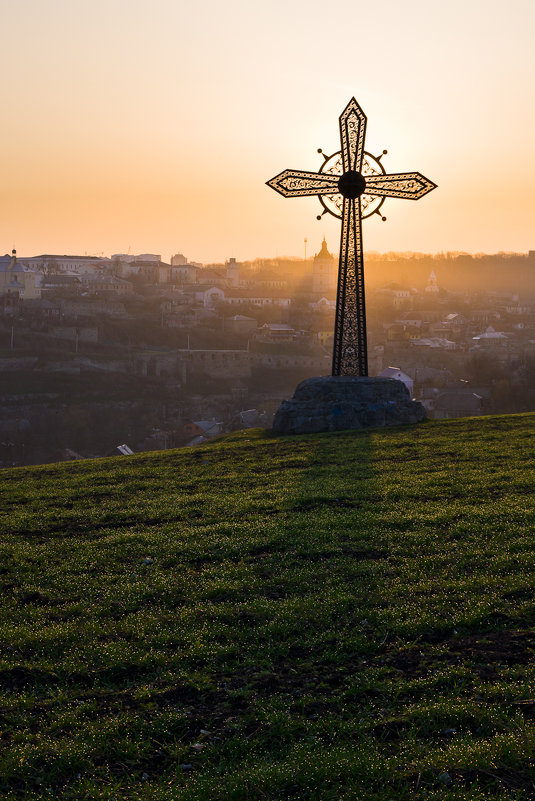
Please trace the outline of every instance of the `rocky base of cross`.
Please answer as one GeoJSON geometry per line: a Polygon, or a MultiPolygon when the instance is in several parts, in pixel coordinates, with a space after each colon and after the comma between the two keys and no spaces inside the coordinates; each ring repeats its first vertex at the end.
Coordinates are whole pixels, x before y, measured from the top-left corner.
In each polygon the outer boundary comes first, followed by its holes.
{"type": "Polygon", "coordinates": [[[275,414],[272,431],[282,434],[305,434],[354,429],[414,424],[425,420],[426,412],[422,404],[411,400],[408,389],[401,381],[380,377],[328,376],[307,379],[298,385],[291,400],[283,402],[275,414]]]}

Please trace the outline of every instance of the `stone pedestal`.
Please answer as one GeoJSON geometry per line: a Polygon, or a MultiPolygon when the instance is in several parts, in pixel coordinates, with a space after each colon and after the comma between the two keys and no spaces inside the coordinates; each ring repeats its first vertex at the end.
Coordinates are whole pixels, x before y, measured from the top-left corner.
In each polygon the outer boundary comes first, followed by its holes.
{"type": "Polygon", "coordinates": [[[411,400],[408,389],[401,381],[380,377],[328,376],[307,379],[298,385],[291,400],[283,402],[275,414],[273,425],[273,432],[284,434],[302,434],[374,427],[414,424],[427,418],[423,404],[411,400]]]}

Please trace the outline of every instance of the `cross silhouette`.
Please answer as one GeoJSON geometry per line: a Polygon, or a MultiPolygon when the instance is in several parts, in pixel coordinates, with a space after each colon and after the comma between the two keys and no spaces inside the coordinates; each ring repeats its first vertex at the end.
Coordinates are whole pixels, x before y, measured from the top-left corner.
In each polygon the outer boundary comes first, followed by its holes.
{"type": "Polygon", "coordinates": [[[285,170],[266,183],[285,197],[318,196],[324,208],[323,214],[328,212],[342,220],[332,371],[332,376],[347,375],[368,376],[362,234],[362,219],[378,212],[387,196],[416,200],[433,190],[437,185],[418,172],[386,174],[380,159],[387,151],[377,158],[366,152],[364,148],[367,118],[356,100],[352,98],[339,118],[341,150],[331,156],[325,156],[321,150],[324,160],[319,172],[285,170]]]}

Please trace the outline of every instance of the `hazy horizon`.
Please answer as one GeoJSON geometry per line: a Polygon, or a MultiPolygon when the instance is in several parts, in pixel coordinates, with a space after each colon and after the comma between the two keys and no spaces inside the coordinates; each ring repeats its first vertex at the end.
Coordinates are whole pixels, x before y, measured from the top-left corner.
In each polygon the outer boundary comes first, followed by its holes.
{"type": "MultiPolygon", "coordinates": [[[[186,254],[179,249],[168,255],[157,251],[141,250],[137,253],[124,253],[116,251],[93,253],[82,253],[80,249],[75,249],[69,252],[59,250],[54,253],[42,250],[34,253],[24,253],[15,248],[17,259],[27,259],[41,257],[68,256],[72,257],[113,259],[114,256],[154,256],[159,255],[163,263],[170,263],[172,257],[176,255],[182,255],[188,258],[188,262],[202,264],[203,268],[213,265],[224,265],[230,258],[234,258],[232,253],[205,263],[196,258],[194,253],[186,254]]],[[[531,247],[529,251],[501,250],[489,252],[476,252],[449,250],[434,252],[428,252],[413,250],[393,251],[366,250],[364,254],[365,259],[389,258],[442,259],[456,258],[460,256],[466,256],[476,259],[481,258],[504,257],[526,257],[535,250],[531,247]]],[[[311,261],[321,249],[322,237],[314,244],[307,243],[307,249],[306,260],[304,254],[278,254],[248,255],[241,259],[238,263],[251,264],[255,262],[286,261],[311,261]]],[[[335,247],[327,240],[328,251],[338,259],[338,240],[335,247]]],[[[4,254],[0,254],[4,258],[13,254],[7,250],[4,254]]]]}

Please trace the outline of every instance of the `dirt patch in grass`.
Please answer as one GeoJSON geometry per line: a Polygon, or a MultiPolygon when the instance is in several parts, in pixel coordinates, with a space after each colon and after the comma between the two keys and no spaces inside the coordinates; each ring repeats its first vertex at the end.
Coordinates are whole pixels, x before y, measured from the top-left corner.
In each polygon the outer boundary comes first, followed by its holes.
{"type": "Polygon", "coordinates": [[[490,678],[496,674],[496,665],[525,665],[533,658],[535,647],[535,633],[531,631],[504,631],[492,632],[452,638],[442,643],[443,649],[439,651],[425,649],[425,645],[411,647],[385,657],[385,663],[399,671],[405,676],[410,677],[424,673],[431,668],[445,663],[454,664],[464,664],[471,663],[473,671],[481,678],[490,678]]]}
{"type": "Polygon", "coordinates": [[[64,599],[58,598],[52,598],[38,591],[29,591],[31,592],[24,593],[17,598],[18,603],[26,605],[29,604],[39,607],[46,606],[54,606],[61,605],[64,599]]]}
{"type": "Polygon", "coordinates": [[[45,685],[57,684],[59,680],[57,675],[54,673],[35,668],[30,668],[21,666],[17,666],[10,669],[0,670],[0,688],[9,692],[18,691],[26,688],[45,685]]]}
{"type": "Polygon", "coordinates": [[[339,556],[349,557],[360,560],[379,560],[388,558],[389,555],[387,551],[371,547],[343,546],[340,549],[311,552],[297,553],[296,557],[311,563],[327,560],[331,560],[339,556]]]}
{"type": "Polygon", "coordinates": [[[386,721],[376,725],[371,730],[375,737],[381,742],[385,742],[396,741],[400,739],[410,727],[410,723],[405,720],[394,720],[390,721],[386,721]]]}
{"type": "MultiPolygon", "coordinates": [[[[470,786],[477,782],[481,787],[511,790],[516,797],[516,791],[523,791],[522,798],[535,799],[535,783],[533,777],[525,772],[503,768],[498,766],[490,771],[481,769],[467,770],[454,770],[450,772],[452,780],[452,786],[461,784],[470,786]]],[[[533,772],[533,766],[530,766],[533,772]]]]}

